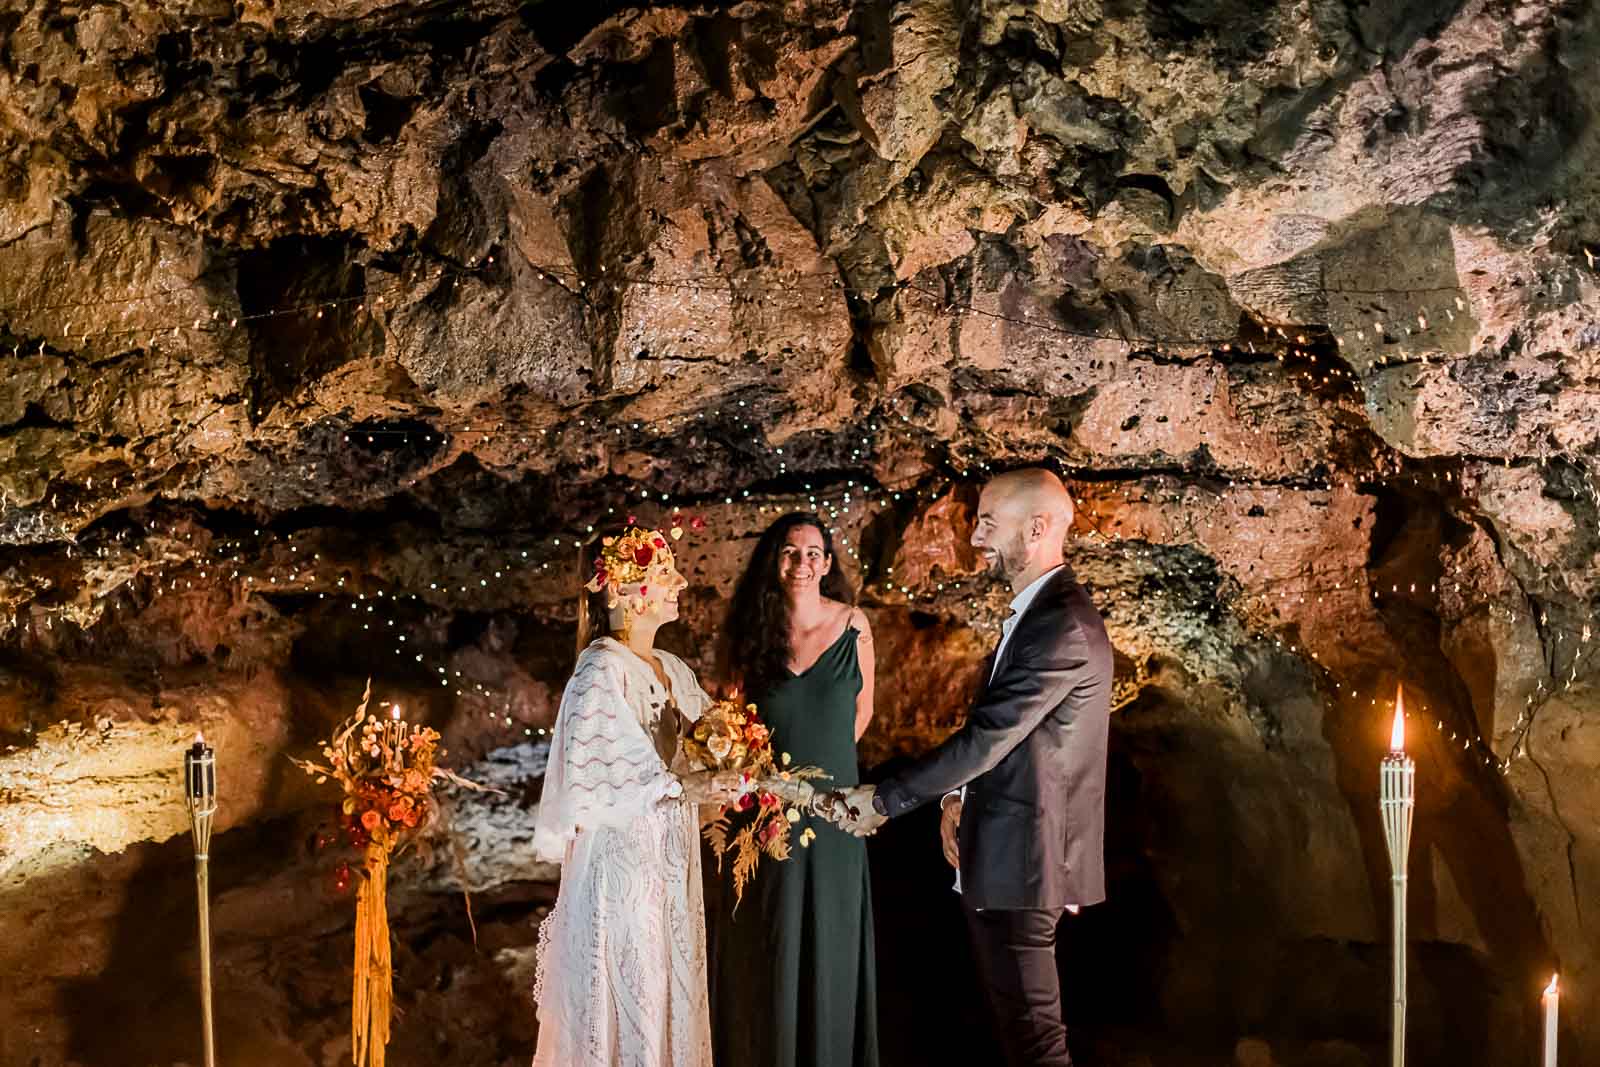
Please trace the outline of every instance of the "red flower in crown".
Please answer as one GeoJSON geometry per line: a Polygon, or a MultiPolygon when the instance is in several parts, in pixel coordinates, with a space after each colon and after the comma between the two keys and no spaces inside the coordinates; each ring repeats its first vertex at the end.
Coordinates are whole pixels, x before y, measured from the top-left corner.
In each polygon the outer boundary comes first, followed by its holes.
{"type": "Polygon", "coordinates": [[[634,553],[634,562],[639,566],[644,567],[649,566],[654,556],[655,549],[651,546],[647,544],[638,547],[634,553]]]}

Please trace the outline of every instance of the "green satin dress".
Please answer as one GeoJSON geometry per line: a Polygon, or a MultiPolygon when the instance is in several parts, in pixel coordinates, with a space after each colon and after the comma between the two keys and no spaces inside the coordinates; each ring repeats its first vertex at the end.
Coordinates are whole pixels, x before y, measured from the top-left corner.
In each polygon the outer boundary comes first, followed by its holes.
{"type": "MultiPolygon", "coordinates": [[[[878,1063],[874,949],[869,876],[865,843],[819,818],[805,816],[791,827],[791,859],[779,863],[763,858],[734,914],[730,858],[719,875],[714,857],[705,863],[709,975],[715,1064],[719,1067],[875,1067],[878,1063]],[[800,846],[801,832],[809,825],[817,835],[808,848],[800,846]]],[[[860,784],[854,730],[856,698],[863,684],[857,656],[857,632],[852,626],[809,668],[752,697],[772,732],[775,753],[789,753],[795,766],[818,765],[832,776],[825,789],[860,784]]]]}

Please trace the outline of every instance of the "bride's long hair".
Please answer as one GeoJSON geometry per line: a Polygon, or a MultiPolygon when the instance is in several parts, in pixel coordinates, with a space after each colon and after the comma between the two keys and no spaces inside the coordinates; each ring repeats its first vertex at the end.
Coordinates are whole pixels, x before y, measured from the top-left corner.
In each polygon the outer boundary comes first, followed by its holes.
{"type": "Polygon", "coordinates": [[[604,537],[621,537],[625,531],[620,529],[600,531],[581,543],[579,550],[576,655],[580,656],[593,641],[603,637],[614,636],[610,621],[609,592],[604,588],[592,593],[585,587],[594,574],[594,561],[601,549],[604,537]]]}
{"type": "Polygon", "coordinates": [[[732,596],[722,632],[721,677],[740,686],[743,694],[755,695],[784,677],[792,657],[789,604],[778,578],[779,555],[791,530],[804,525],[817,529],[832,566],[819,585],[822,596],[853,605],[855,593],[842,568],[829,531],[819,516],[809,512],[792,512],[777,519],[762,533],[732,596]]]}

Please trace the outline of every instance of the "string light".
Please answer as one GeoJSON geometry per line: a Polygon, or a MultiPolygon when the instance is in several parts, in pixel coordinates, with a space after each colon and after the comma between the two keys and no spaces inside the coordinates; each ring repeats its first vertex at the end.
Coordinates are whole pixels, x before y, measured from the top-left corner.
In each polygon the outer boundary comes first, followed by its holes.
{"type": "MultiPolygon", "coordinates": [[[[1070,337],[1125,344],[1131,351],[1141,347],[1188,346],[1230,351],[1235,341],[1233,337],[1137,337],[1071,330],[1056,323],[1028,314],[1017,316],[953,300],[908,280],[897,285],[898,292],[932,300],[941,311],[989,317],[994,325],[1006,324],[1070,337]]],[[[763,494],[759,510],[806,506],[826,513],[836,522],[841,514],[848,514],[853,502],[864,509],[869,502],[885,506],[900,503],[902,491],[889,488],[870,491],[864,486],[830,499],[811,492],[809,484],[805,493],[787,494],[763,494]]],[[[364,312],[369,299],[375,308],[385,305],[385,297],[409,289],[402,272],[402,280],[387,288],[356,296],[333,298],[240,315],[230,315],[227,330],[235,330],[241,322],[255,322],[279,316],[312,314],[320,320],[326,311],[352,307],[359,313],[364,312]]],[[[1290,359],[1302,360],[1315,369],[1313,379],[1325,385],[1340,381],[1354,383],[1360,380],[1352,370],[1341,366],[1322,366],[1330,361],[1313,350],[1310,335],[1298,333],[1291,338],[1283,326],[1274,326],[1264,332],[1275,335],[1282,344],[1275,347],[1274,358],[1287,364],[1290,359]]],[[[753,297],[758,302],[776,304],[774,293],[787,294],[803,290],[802,280],[808,277],[825,281],[823,288],[832,293],[875,299],[881,294],[879,289],[859,289],[842,285],[836,276],[829,274],[791,276],[788,284],[764,295],[753,297]]],[[[146,297],[132,297],[76,304],[38,305],[26,308],[8,308],[0,310],[10,315],[31,315],[48,311],[102,308],[114,305],[124,305],[141,299],[170,296],[175,293],[202,287],[198,280],[192,286],[159,290],[146,297]]],[[[727,279],[716,276],[697,278],[667,279],[643,277],[610,276],[605,280],[607,286],[636,285],[666,287],[689,287],[698,291],[727,286],[727,279]]],[[[1466,305],[1459,295],[1459,286],[1426,288],[1373,290],[1325,288],[1323,294],[1383,296],[1452,293],[1456,310],[1466,311],[1466,305]]],[[[433,443],[434,432],[386,427],[370,427],[359,431],[370,445],[382,438],[398,436],[403,443],[409,443],[414,435],[424,436],[426,443],[433,443]]],[[[167,326],[146,326],[83,333],[84,344],[91,338],[134,337],[149,333],[153,341],[168,330],[167,326]]],[[[746,398],[738,398],[732,406],[709,413],[712,423],[737,421],[742,428],[750,430],[750,423],[741,416],[748,409],[746,398]]],[[[658,435],[692,423],[705,424],[709,415],[706,411],[697,411],[692,414],[652,423],[648,429],[658,435]]],[[[213,310],[211,320],[215,327],[206,327],[198,318],[170,324],[170,331],[177,338],[183,329],[194,333],[223,332],[219,311],[213,310]]],[[[449,436],[505,434],[504,422],[492,426],[467,426],[438,431],[441,441],[449,436]]],[[[540,277],[553,281],[560,279],[575,281],[580,293],[592,289],[591,280],[558,268],[544,267],[538,271],[540,277]]],[[[877,422],[870,427],[873,433],[902,433],[914,438],[921,435],[908,414],[900,411],[898,423],[889,422],[890,430],[880,431],[877,422]]],[[[1090,519],[1093,532],[1103,544],[1127,546],[1132,535],[1117,531],[1109,534],[1090,519]]],[[[954,455],[947,455],[942,462],[961,476],[971,469],[988,470],[990,465],[984,459],[963,464],[954,455]]],[[[1348,472],[1352,485],[1358,476],[1363,484],[1381,483],[1386,478],[1375,470],[1348,472]]],[[[1374,344],[1387,343],[1388,327],[1382,319],[1374,318],[1371,323],[1374,344]]],[[[1308,479],[1297,489],[1332,489],[1336,481],[1330,477],[1325,479],[1308,479]]],[[[1198,521],[1208,529],[1224,506],[1219,492],[1209,513],[1198,521]]],[[[449,284],[473,272],[453,269],[447,280],[445,268],[438,268],[432,276],[449,284]]],[[[1350,347],[1348,331],[1329,333],[1329,340],[1337,351],[1350,347]]],[[[1423,307],[1414,313],[1418,331],[1428,332],[1431,328],[1427,309],[1423,307]]],[[[772,450],[780,475],[788,470],[789,458],[781,447],[772,450]]],[[[1420,485],[1420,475],[1414,471],[1400,472],[1396,458],[1396,468],[1389,478],[1406,479],[1420,485]]],[[[918,594],[910,584],[898,583],[898,595],[915,598],[918,594]]],[[[510,432],[527,444],[529,428],[514,427],[510,432]]],[[[1402,366],[1404,361],[1386,354],[1381,357],[1384,366],[1402,366]]],[[[1365,328],[1354,328],[1355,340],[1366,342],[1365,328]]],[[[63,336],[73,336],[77,319],[72,317],[63,336]]],[[[874,445],[870,437],[861,436],[862,449],[870,450],[874,445]]],[[[541,432],[547,437],[565,432],[550,426],[541,432]]],[[[1481,736],[1466,739],[1466,745],[1485,745],[1481,736]]],[[[252,574],[244,579],[246,586],[256,587],[260,584],[252,574]]],[[[54,615],[46,611],[44,616],[46,628],[53,627],[54,615]]],[[[1304,579],[1284,579],[1303,582],[1298,603],[1305,603],[1304,579]]],[[[1428,471],[1430,482],[1439,482],[1440,471],[1428,471]]],[[[888,594],[896,591],[896,583],[885,583],[883,587],[888,594]]],[[[1445,321],[1454,322],[1452,309],[1444,308],[1445,321]]],[[[636,420],[629,427],[635,434],[644,428],[636,420]]],[[[278,576],[268,575],[268,586],[278,586],[278,576]]],[[[1454,481],[1454,471],[1444,471],[1444,481],[1454,481]]],[[[47,338],[39,340],[39,353],[46,351],[47,338]]],[[[540,560],[540,570],[549,570],[550,560],[540,560]]],[[[1257,351],[1254,341],[1249,341],[1246,349],[1253,354],[1257,351]]],[[[1391,583],[1391,595],[1399,595],[1398,583],[1391,583]]],[[[612,426],[614,435],[620,436],[624,430],[621,426],[612,426]]],[[[1570,675],[1575,678],[1579,669],[1575,660],[1570,675]]],[[[1289,597],[1290,590],[1279,590],[1280,599],[1289,597]]],[[[1583,641],[1587,646],[1589,627],[1585,624],[1583,641]]],[[[1408,336],[1414,335],[1409,323],[1403,328],[1408,336]]],[[[479,579],[480,589],[488,586],[488,579],[479,579]]],[[[650,489],[641,490],[642,498],[649,499],[650,489]]],[[[743,490],[741,499],[749,499],[750,490],[743,490]]],[[[160,589],[161,573],[157,571],[156,588],[160,589]]],[[[52,494],[52,509],[58,505],[58,498],[52,494]]],[[[945,584],[940,583],[935,592],[945,592],[945,584]]],[[[1408,593],[1416,594],[1416,585],[1408,586],[1408,593]]],[[[859,554],[852,548],[848,553],[859,560],[859,554]]],[[[1375,588],[1371,594],[1376,598],[1383,594],[1375,588]]],[[[1525,743],[1525,728],[1517,743],[1525,743]]],[[[1436,583],[1430,587],[1430,593],[1438,593],[1436,583]]],[[[13,344],[14,353],[20,349],[20,341],[13,344]]],[[[586,427],[586,420],[579,419],[580,428],[586,427]]],[[[724,497],[725,503],[732,504],[733,497],[724,497]]],[[[302,581],[304,576],[297,574],[294,581],[302,581]]],[[[953,583],[954,589],[959,591],[961,583],[953,583]]],[[[1548,462],[1548,457],[1540,457],[1541,464],[1548,462]]],[[[341,577],[337,583],[341,588],[345,582],[341,577]]],[[[1585,249],[1592,266],[1593,256],[1585,249]]],[[[1506,456],[1506,464],[1510,465],[1513,458],[1506,456]]],[[[437,589],[437,583],[430,583],[430,589],[437,589]]],[[[1442,732],[1442,720],[1435,720],[1442,732]]],[[[177,588],[174,579],[168,588],[177,588]]],[[[1293,651],[1297,647],[1292,641],[1289,646],[1293,651]]],[[[1234,487],[1234,479],[1229,479],[1230,488],[1234,487]]],[[[528,559],[525,549],[520,558],[528,559]]],[[[1532,726],[1530,711],[1527,726],[1532,726]]],[[[92,492],[92,478],[87,485],[92,492]]],[[[729,299],[739,299],[731,293],[729,299]]],[[[374,610],[369,604],[366,612],[374,610]]]]}

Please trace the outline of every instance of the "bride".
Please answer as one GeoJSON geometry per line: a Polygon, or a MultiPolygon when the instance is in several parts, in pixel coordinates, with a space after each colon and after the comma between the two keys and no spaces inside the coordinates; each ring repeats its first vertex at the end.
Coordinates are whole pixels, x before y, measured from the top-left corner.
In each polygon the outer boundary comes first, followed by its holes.
{"type": "Polygon", "coordinates": [[[558,711],[534,839],[538,857],[563,864],[556,906],[540,928],[535,987],[539,1032],[533,1067],[710,1067],[712,1061],[707,987],[706,948],[696,804],[729,802],[739,793],[739,774],[691,770],[678,750],[678,718],[694,721],[711,702],[691,671],[679,658],[653,648],[657,629],[677,617],[677,598],[684,586],[666,536],[631,526],[601,541],[579,608],[579,657],[558,711]]]}

